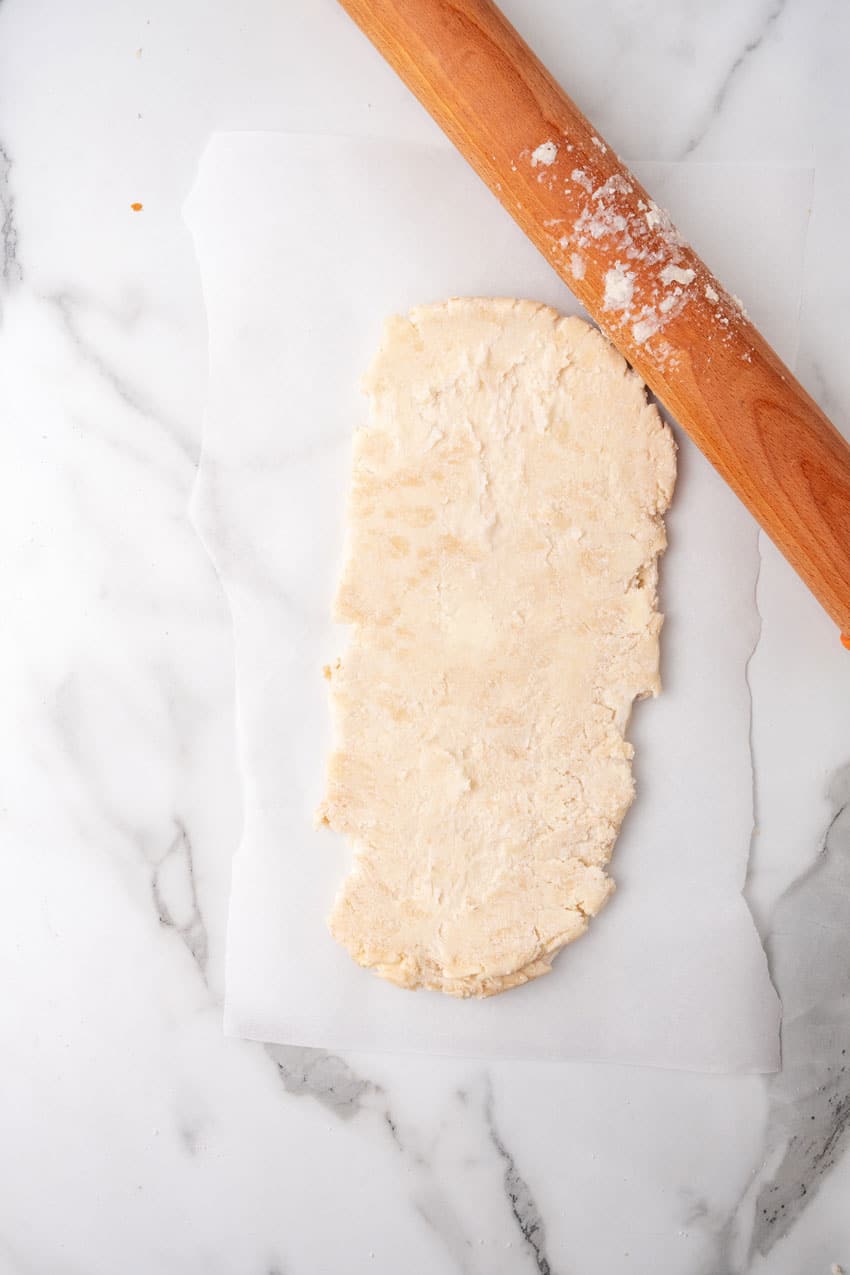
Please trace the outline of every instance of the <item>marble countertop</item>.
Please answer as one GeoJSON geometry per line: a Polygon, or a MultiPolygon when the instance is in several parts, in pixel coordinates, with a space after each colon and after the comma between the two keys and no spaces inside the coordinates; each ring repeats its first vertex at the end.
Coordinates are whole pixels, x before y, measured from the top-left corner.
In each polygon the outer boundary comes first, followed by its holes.
{"type": "MultiPolygon", "coordinates": [[[[0,9],[0,398],[3,433],[2,802],[5,875],[0,907],[5,1002],[0,1110],[0,1269],[1,1275],[374,1272],[709,1275],[828,1275],[835,1263],[850,1269],[850,659],[829,622],[766,542],[756,598],[762,629],[749,663],[755,820],[748,894],[784,1004],[783,1071],[769,1078],[700,1075],[622,1067],[346,1056],[225,1040],[220,1026],[229,863],[242,818],[235,753],[230,620],[215,575],[186,515],[198,458],[206,357],[204,312],[191,242],[180,212],[205,140],[212,129],[341,129],[428,140],[435,128],[331,0],[247,0],[242,5],[163,0],[140,5],[4,0],[0,9]]],[[[702,6],[683,0],[510,0],[505,10],[620,153],[634,157],[799,164],[816,169],[797,372],[840,428],[850,432],[846,210],[850,200],[849,8],[826,0],[742,0],[702,6]]]]}

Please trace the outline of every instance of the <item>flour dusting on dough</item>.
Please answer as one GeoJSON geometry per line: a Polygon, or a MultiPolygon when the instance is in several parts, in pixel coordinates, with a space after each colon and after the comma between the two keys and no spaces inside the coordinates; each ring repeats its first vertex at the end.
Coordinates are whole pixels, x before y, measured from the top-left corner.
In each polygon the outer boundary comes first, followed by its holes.
{"type": "Polygon", "coordinates": [[[360,964],[405,988],[434,988],[457,996],[492,995],[548,972],[556,952],[583,933],[614,887],[605,870],[624,814],[633,799],[632,747],[624,737],[634,699],[658,693],[657,559],[665,547],[664,519],[675,477],[674,442],[636,375],[598,329],[530,302],[471,299],[424,307],[390,320],[366,383],[370,423],[355,435],[348,555],[336,602],[337,619],[351,626],[350,648],[329,671],[335,738],[320,819],[348,837],[356,854],[329,917],[332,934],[360,964]]]}

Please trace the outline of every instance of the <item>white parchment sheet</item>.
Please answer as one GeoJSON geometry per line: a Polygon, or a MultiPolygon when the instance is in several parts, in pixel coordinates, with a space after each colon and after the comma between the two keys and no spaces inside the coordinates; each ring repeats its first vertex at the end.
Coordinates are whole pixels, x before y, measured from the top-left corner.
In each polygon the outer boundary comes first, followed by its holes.
{"type": "MultiPolygon", "coordinates": [[[[486,1001],[459,1002],[436,993],[401,991],[356,966],[330,936],[324,920],[350,855],[341,837],[312,828],[330,742],[328,695],[320,668],[343,650],[347,635],[329,622],[330,607],[340,563],[352,432],[366,416],[357,385],[376,348],[385,315],[453,295],[526,296],[580,314],[573,297],[462,160],[447,147],[326,136],[226,133],[211,140],[185,212],[197,247],[209,322],[210,382],[204,447],[193,512],[233,608],[239,742],[244,778],[244,833],[234,857],[227,959],[225,1029],[237,1036],[339,1049],[430,1052],[495,1057],[595,1059],[703,1070],[766,1071],[778,1066],[778,1008],[757,934],[742,896],[753,817],[746,664],[759,630],[754,598],[758,559],[756,525],[680,431],[680,478],[668,525],[671,545],[662,565],[663,697],[637,705],[632,724],[638,797],[625,823],[610,867],[619,889],[583,938],[560,954],[549,977],[486,1001]]],[[[785,359],[793,359],[812,174],[807,170],[753,166],[634,164],[635,171],[746,307],[785,359]]]]}

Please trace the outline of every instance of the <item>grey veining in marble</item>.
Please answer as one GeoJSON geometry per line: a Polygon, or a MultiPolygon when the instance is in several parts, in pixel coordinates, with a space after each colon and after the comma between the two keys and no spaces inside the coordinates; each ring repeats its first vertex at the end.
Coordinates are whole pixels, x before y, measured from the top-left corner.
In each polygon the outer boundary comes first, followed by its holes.
{"type": "MultiPolygon", "coordinates": [[[[381,1089],[366,1078],[358,1075],[344,1059],[323,1050],[279,1045],[267,1045],[266,1050],[276,1065],[285,1090],[290,1094],[311,1096],[342,1119],[348,1119],[361,1112],[366,1096],[381,1096],[381,1089]]],[[[389,1113],[385,1111],[384,1115],[393,1136],[398,1137],[389,1113]]]]}
{"type": "Polygon", "coordinates": [[[513,1154],[507,1146],[497,1127],[493,1099],[492,1086],[488,1085],[485,1100],[485,1117],[490,1140],[504,1167],[503,1182],[506,1196],[523,1241],[533,1257],[535,1265],[541,1275],[554,1275],[547,1253],[545,1222],[527,1183],[520,1173],[513,1154]]]}
{"type": "Polygon", "coordinates": [[[151,881],[153,900],[162,925],[174,929],[188,950],[205,981],[208,962],[208,938],[205,924],[200,910],[194,872],[192,847],[186,827],[177,821],[174,835],[163,856],[154,864],[151,881]]]}
{"type": "Polygon", "coordinates": [[[699,128],[689,139],[681,153],[681,159],[690,158],[698,148],[715,120],[719,118],[726,104],[728,97],[737,77],[744,73],[749,59],[758,54],[766,40],[771,37],[787,6],[789,0],[775,0],[758,19],[756,29],[740,50],[736,52],[714,92],[704,119],[699,128]]]}
{"type": "Polygon", "coordinates": [[[0,241],[2,241],[2,269],[0,273],[5,284],[21,279],[21,270],[17,255],[18,251],[18,234],[15,211],[15,200],[11,181],[12,161],[6,149],[0,143],[0,215],[2,219],[0,226],[0,241]]]}
{"type": "Polygon", "coordinates": [[[751,1251],[767,1255],[790,1229],[844,1153],[850,1138],[850,924],[850,765],[836,772],[828,791],[833,810],[817,859],[789,888],[776,907],[768,940],[769,959],[783,1003],[782,1072],[768,1082],[769,1108],[765,1139],[766,1174],[756,1197],[751,1251]]]}

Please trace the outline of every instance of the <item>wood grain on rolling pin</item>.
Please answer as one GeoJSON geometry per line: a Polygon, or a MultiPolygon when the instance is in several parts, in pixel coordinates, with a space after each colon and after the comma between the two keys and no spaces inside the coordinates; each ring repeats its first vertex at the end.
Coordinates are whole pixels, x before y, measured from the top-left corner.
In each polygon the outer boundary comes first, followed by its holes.
{"type": "Polygon", "coordinates": [[[844,632],[850,634],[850,447],[745,316],[738,302],[727,292],[553,79],[496,7],[487,0],[342,0],[343,4],[601,326],[742,499],[844,632]]]}

